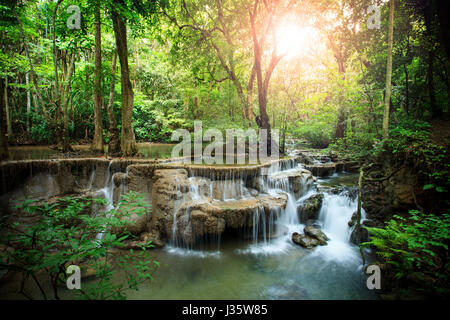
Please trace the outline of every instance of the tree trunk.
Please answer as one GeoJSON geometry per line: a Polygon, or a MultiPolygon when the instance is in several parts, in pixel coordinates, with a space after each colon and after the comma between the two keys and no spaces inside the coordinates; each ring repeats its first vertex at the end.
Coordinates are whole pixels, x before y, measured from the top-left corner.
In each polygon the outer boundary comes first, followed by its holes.
{"type": "MultiPolygon", "coordinates": [[[[13,12],[15,16],[19,26],[20,33],[24,47],[25,54],[29,64],[31,81],[32,81],[36,92],[35,105],[36,110],[40,109],[39,108],[39,103],[42,101],[39,88],[38,85],[36,76],[34,72],[34,67],[32,62],[31,59],[25,37],[22,23],[19,16],[16,11],[14,7],[13,8],[13,12]]],[[[44,116],[47,115],[43,111],[44,116]]]]}
{"type": "Polygon", "coordinates": [[[253,115],[253,92],[254,84],[256,76],[256,70],[255,66],[253,66],[252,71],[247,88],[247,103],[244,103],[244,111],[243,109],[244,118],[248,121],[250,126],[252,125],[253,115]]]}
{"type": "Polygon", "coordinates": [[[31,92],[29,88],[29,73],[26,73],[26,77],[27,93],[27,113],[26,124],[28,132],[31,132],[30,118],[31,110],[31,92]]]}
{"type": "Polygon", "coordinates": [[[287,123],[287,115],[285,112],[284,117],[284,123],[282,135],[282,139],[281,154],[284,155],[285,155],[286,151],[286,141],[287,123]]]}
{"type": "Polygon", "coordinates": [[[103,136],[102,110],[101,99],[101,64],[102,60],[101,43],[101,19],[100,6],[98,2],[95,13],[95,69],[94,92],[94,136],[91,148],[92,151],[98,153],[104,153],[103,136]]]}
{"type": "Polygon", "coordinates": [[[6,137],[7,132],[5,115],[5,108],[4,91],[5,83],[4,79],[0,79],[0,161],[8,160],[9,158],[8,146],[7,135],[6,137]]]}
{"type": "Polygon", "coordinates": [[[388,49],[388,57],[386,79],[386,87],[385,104],[383,122],[383,138],[388,140],[389,136],[389,119],[390,111],[391,93],[392,71],[392,56],[393,42],[394,20],[394,15],[395,5],[394,0],[390,0],[389,28],[388,49]]]}
{"type": "Polygon", "coordinates": [[[404,64],[405,82],[405,106],[404,110],[406,114],[409,114],[409,76],[406,64],[404,64]]]}
{"type": "MultiPolygon", "coordinates": [[[[137,146],[134,132],[132,126],[133,107],[134,95],[130,79],[128,59],[127,34],[126,25],[124,20],[114,8],[112,14],[113,25],[116,42],[117,50],[121,67],[121,80],[122,102],[122,118],[121,141],[121,149],[123,156],[132,156],[137,154],[137,146]]],[[[121,4],[119,0],[115,3],[121,4]]]]}
{"type": "Polygon", "coordinates": [[[272,139],[270,121],[267,112],[267,97],[269,84],[273,71],[283,56],[276,56],[275,50],[272,54],[271,60],[265,74],[264,79],[262,72],[262,50],[260,44],[260,42],[257,37],[255,21],[255,16],[257,8],[255,4],[254,13],[250,13],[251,30],[255,60],[254,61],[254,67],[256,71],[256,77],[258,90],[259,116],[255,116],[255,119],[260,129],[267,130],[267,155],[272,156],[271,144],[272,146],[272,139]]]}
{"type": "Polygon", "coordinates": [[[335,135],[335,139],[339,139],[344,138],[347,127],[347,113],[343,107],[342,106],[339,110],[337,126],[336,127],[335,135]]]}
{"type": "Polygon", "coordinates": [[[117,126],[117,122],[114,115],[114,111],[115,85],[116,80],[115,73],[116,75],[117,56],[117,52],[114,52],[112,63],[112,70],[110,94],[108,103],[107,108],[108,117],[109,121],[109,129],[108,127],[109,135],[109,141],[108,154],[114,156],[120,154],[120,149],[119,132],[117,126]]]}
{"type": "Polygon", "coordinates": [[[12,137],[12,120],[10,114],[10,110],[8,100],[8,79],[9,78],[5,77],[4,93],[5,109],[6,115],[7,133],[8,139],[9,141],[12,137]]]}
{"type": "MultiPolygon", "coordinates": [[[[333,53],[338,65],[339,74],[341,75],[341,79],[344,80],[346,79],[346,68],[344,55],[341,48],[336,45],[335,41],[331,35],[329,35],[328,38],[333,53]]],[[[345,137],[345,133],[347,128],[347,123],[348,113],[342,103],[338,111],[338,119],[334,136],[335,139],[340,139],[345,137]]]]}
{"type": "Polygon", "coordinates": [[[70,94],[72,86],[71,81],[74,72],[76,55],[72,53],[71,61],[69,69],[65,78],[65,85],[61,87],[62,95],[62,106],[64,123],[63,132],[63,150],[69,151],[73,151],[69,139],[69,114],[68,109],[70,98],[70,94]]]}
{"type": "MultiPolygon", "coordinates": [[[[55,8],[53,14],[53,58],[54,70],[55,82],[54,86],[55,98],[55,102],[56,108],[55,113],[56,131],[58,142],[59,147],[62,152],[68,152],[73,151],[69,141],[69,134],[63,105],[64,103],[63,99],[64,84],[59,85],[58,58],[59,56],[56,44],[56,18],[60,4],[62,3],[62,0],[58,0],[55,8]]],[[[66,77],[66,81],[71,79],[66,77]]]]}

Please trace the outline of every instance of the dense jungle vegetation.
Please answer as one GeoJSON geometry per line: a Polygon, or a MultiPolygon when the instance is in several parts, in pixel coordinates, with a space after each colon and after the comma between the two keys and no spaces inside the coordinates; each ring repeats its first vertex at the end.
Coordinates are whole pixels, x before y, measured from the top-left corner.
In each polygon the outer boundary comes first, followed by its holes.
{"type": "Polygon", "coordinates": [[[449,248],[450,230],[448,197],[450,174],[448,152],[450,129],[448,113],[450,104],[450,27],[444,0],[188,0],[2,0],[0,6],[0,160],[8,160],[8,148],[17,145],[55,145],[61,152],[71,154],[73,144],[89,144],[92,154],[100,156],[106,154],[127,157],[137,156],[137,142],[170,142],[173,131],[180,128],[192,131],[196,120],[203,120],[203,129],[257,128],[280,131],[282,151],[287,139],[293,139],[303,147],[315,148],[361,164],[366,185],[387,181],[401,169],[417,175],[420,193],[413,195],[414,203],[385,215],[385,228],[368,228],[372,235],[370,246],[377,248],[385,269],[401,288],[407,280],[430,283],[433,295],[449,294],[449,248]]]}

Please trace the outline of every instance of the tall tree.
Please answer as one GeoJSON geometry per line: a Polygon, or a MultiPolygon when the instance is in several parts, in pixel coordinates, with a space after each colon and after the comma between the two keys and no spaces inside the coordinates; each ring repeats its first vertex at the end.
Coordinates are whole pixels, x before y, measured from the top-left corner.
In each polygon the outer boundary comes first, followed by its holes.
{"type": "Polygon", "coordinates": [[[130,75],[128,59],[127,30],[126,25],[126,17],[122,14],[126,9],[122,0],[114,0],[115,7],[111,11],[114,32],[115,36],[117,51],[121,67],[121,81],[122,103],[122,116],[121,139],[121,149],[123,156],[132,156],[137,154],[137,146],[132,125],[134,94],[130,79],[130,75]]]}
{"type": "Polygon", "coordinates": [[[54,84],[54,102],[56,106],[55,116],[56,124],[56,131],[59,147],[62,152],[66,152],[73,151],[69,139],[68,116],[68,107],[70,86],[70,82],[74,72],[76,53],[70,53],[69,58],[70,64],[68,69],[66,63],[68,54],[67,50],[63,51],[58,49],[57,44],[57,38],[56,21],[58,14],[58,10],[63,0],[58,0],[55,7],[52,18],[53,24],[53,60],[55,81],[54,84]],[[61,72],[61,80],[59,73],[59,63],[60,59],[62,64],[63,72],[61,72]]]}
{"type": "MultiPolygon", "coordinates": [[[[267,113],[268,91],[271,78],[276,67],[284,56],[284,54],[278,54],[276,45],[272,44],[272,51],[268,66],[264,72],[263,57],[264,43],[268,43],[266,38],[270,33],[274,34],[273,25],[275,17],[284,9],[279,1],[274,1],[273,3],[261,2],[257,0],[253,3],[253,8],[249,7],[249,13],[254,54],[254,68],[256,72],[257,86],[258,90],[259,116],[254,115],[259,128],[267,131],[267,149],[268,155],[272,154],[271,146],[272,142],[270,120],[267,113]],[[257,19],[263,22],[257,27],[257,19]]],[[[287,10],[295,1],[291,1],[285,10],[287,10]]]]}
{"type": "MultiPolygon", "coordinates": [[[[261,1],[257,0],[246,2],[242,5],[236,5],[233,1],[217,0],[207,5],[208,14],[205,16],[195,1],[189,2],[182,0],[172,7],[172,12],[162,11],[181,31],[190,30],[197,34],[199,42],[203,42],[213,49],[223,69],[234,85],[243,107],[243,113],[244,119],[251,120],[253,116],[259,128],[268,130],[268,141],[271,142],[271,127],[267,111],[269,86],[272,75],[277,66],[285,54],[277,52],[275,37],[277,23],[281,21],[291,9],[295,9],[299,1],[293,0],[261,1]],[[257,90],[259,114],[255,114],[252,107],[255,82],[257,90]],[[247,71],[248,83],[245,87],[244,83],[247,79],[238,73],[237,60],[246,65],[238,67],[247,71]],[[239,59],[235,56],[241,51],[239,59]],[[239,46],[246,49],[238,50],[239,46]]],[[[269,142],[268,149],[269,153],[271,152],[269,142]]]]}
{"type": "Polygon", "coordinates": [[[113,56],[112,64],[110,88],[110,92],[109,99],[107,107],[107,112],[109,121],[109,125],[108,129],[109,133],[109,138],[108,155],[115,155],[120,154],[121,148],[120,150],[119,132],[117,126],[117,122],[115,118],[113,109],[114,107],[115,90],[116,76],[117,54],[117,51],[114,51],[113,56]]]}
{"type": "Polygon", "coordinates": [[[391,95],[392,73],[392,57],[393,43],[394,21],[395,0],[390,0],[389,21],[389,29],[388,44],[387,63],[386,82],[386,86],[385,103],[383,121],[383,138],[388,140],[389,136],[389,121],[390,111],[391,95]]]}
{"type": "Polygon", "coordinates": [[[94,136],[91,148],[92,151],[102,153],[104,152],[103,137],[102,108],[101,82],[102,74],[102,69],[101,71],[102,64],[101,31],[101,16],[100,3],[98,0],[95,7],[95,23],[95,58],[94,101],[94,136]]]}

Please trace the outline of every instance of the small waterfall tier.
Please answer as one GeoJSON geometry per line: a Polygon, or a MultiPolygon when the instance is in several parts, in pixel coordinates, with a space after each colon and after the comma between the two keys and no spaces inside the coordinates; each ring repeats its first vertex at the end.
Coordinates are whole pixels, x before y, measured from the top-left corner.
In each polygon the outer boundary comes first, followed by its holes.
{"type": "Polygon", "coordinates": [[[290,225],[298,224],[298,217],[296,199],[306,193],[312,186],[314,178],[310,172],[301,168],[295,159],[284,159],[262,166],[229,168],[217,167],[210,167],[206,170],[200,167],[190,167],[186,169],[159,169],[154,172],[152,188],[152,197],[153,211],[152,224],[153,230],[158,230],[161,238],[165,238],[172,246],[192,249],[201,247],[208,241],[212,241],[215,246],[220,246],[220,239],[223,232],[240,230],[242,234],[248,234],[247,238],[256,243],[261,242],[268,243],[273,239],[286,234],[290,225]]]}

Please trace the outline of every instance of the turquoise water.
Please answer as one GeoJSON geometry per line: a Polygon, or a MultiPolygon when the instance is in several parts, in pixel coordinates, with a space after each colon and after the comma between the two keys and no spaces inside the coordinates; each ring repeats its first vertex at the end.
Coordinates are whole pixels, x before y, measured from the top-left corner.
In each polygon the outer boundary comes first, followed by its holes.
{"type": "MultiPolygon", "coordinates": [[[[305,249],[285,239],[278,239],[267,245],[250,243],[232,234],[225,234],[221,240],[219,248],[217,242],[208,251],[190,251],[178,248],[165,248],[152,251],[152,258],[161,263],[161,267],[153,275],[155,280],[141,286],[139,291],[128,293],[128,299],[195,299],[202,300],[206,299],[226,300],[233,299],[294,300],[377,299],[377,294],[366,287],[366,276],[362,270],[360,253],[356,246],[332,238],[328,245],[310,250],[305,249]]],[[[355,203],[333,196],[328,204],[332,208],[327,208],[331,213],[337,215],[346,210],[351,214],[355,203]]],[[[347,187],[352,185],[356,175],[338,175],[318,182],[322,184],[335,187],[347,187]]],[[[304,228],[300,224],[298,233],[304,228]]],[[[344,220],[340,223],[347,224],[348,220],[344,220]]],[[[324,229],[328,223],[324,220],[324,229]]]]}
{"type": "Polygon", "coordinates": [[[153,274],[154,280],[150,283],[142,285],[139,291],[128,293],[128,299],[162,299],[169,300],[173,299],[216,300],[244,299],[267,300],[367,299],[377,299],[376,294],[365,287],[365,277],[362,273],[358,257],[358,253],[355,248],[355,258],[344,262],[330,261],[318,254],[296,246],[291,246],[284,252],[276,254],[253,254],[248,251],[248,246],[230,239],[223,241],[220,252],[189,252],[177,249],[161,249],[153,252],[153,258],[161,263],[161,267],[153,274]]]}

